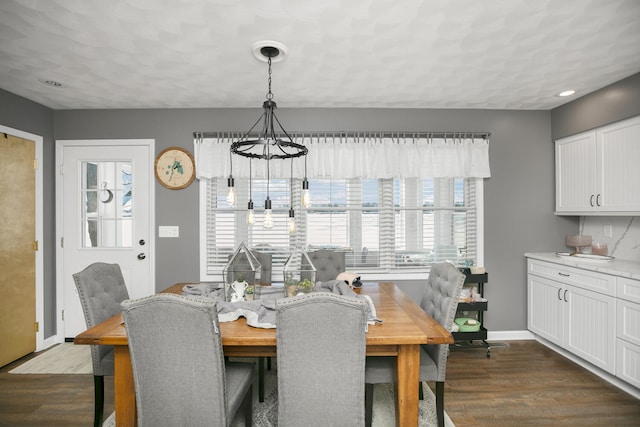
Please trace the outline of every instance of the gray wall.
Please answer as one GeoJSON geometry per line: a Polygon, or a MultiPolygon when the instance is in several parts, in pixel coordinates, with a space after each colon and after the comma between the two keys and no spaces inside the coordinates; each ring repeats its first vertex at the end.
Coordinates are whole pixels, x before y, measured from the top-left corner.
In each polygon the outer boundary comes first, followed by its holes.
{"type": "MultiPolygon", "coordinates": [[[[489,330],[526,330],[526,269],[523,253],[529,251],[553,251],[564,247],[564,236],[577,228],[577,219],[554,216],[554,156],[549,111],[454,110],[382,109],[279,109],[279,117],[285,128],[292,131],[311,130],[462,131],[491,131],[490,156],[492,178],[485,180],[485,263],[490,279],[486,289],[491,308],[484,319],[489,330]]],[[[168,146],[177,145],[192,149],[192,131],[223,130],[245,131],[257,118],[261,111],[252,109],[80,110],[60,110],[54,112],[55,132],[56,139],[141,138],[155,138],[157,153],[168,146]]],[[[180,239],[157,239],[156,256],[156,289],[161,290],[178,281],[198,281],[198,186],[197,181],[184,191],[170,191],[156,184],[156,225],[180,225],[180,239]]],[[[417,288],[415,283],[402,283],[403,287],[412,295],[417,288]]]]}
{"type": "Polygon", "coordinates": [[[640,72],[627,78],[614,83],[601,89],[581,97],[572,102],[556,108],[551,111],[552,136],[553,140],[605,125],[628,118],[640,115],[640,72]]]}
{"type": "Polygon", "coordinates": [[[54,191],[55,187],[53,162],[55,150],[54,139],[53,110],[4,90],[0,88],[0,125],[42,136],[43,140],[43,151],[44,161],[42,161],[43,174],[44,212],[43,237],[45,242],[40,242],[40,247],[44,252],[43,256],[45,273],[44,278],[44,296],[45,303],[43,317],[44,323],[44,336],[48,337],[55,334],[56,323],[55,308],[55,198],[54,191]]]}
{"type": "MultiPolygon", "coordinates": [[[[531,251],[554,251],[564,247],[564,236],[578,229],[578,217],[559,217],[554,215],[554,160],[553,139],[639,114],[640,75],[636,75],[551,111],[461,110],[373,109],[279,109],[279,117],[286,128],[293,131],[305,130],[468,131],[487,131],[492,132],[490,150],[492,177],[485,181],[485,265],[490,276],[486,292],[491,308],[484,319],[489,331],[526,330],[526,269],[523,253],[531,251]],[[618,99],[617,107],[610,103],[611,98],[618,99]]],[[[227,130],[245,131],[258,117],[260,109],[58,110],[54,111],[0,89],[0,124],[43,135],[45,139],[45,305],[45,337],[55,333],[54,158],[53,137],[60,139],[150,138],[156,139],[156,153],[174,144],[192,150],[192,131],[227,130]]],[[[180,225],[180,239],[157,239],[156,256],[156,289],[161,290],[177,281],[198,281],[198,186],[197,181],[184,191],[170,191],[156,184],[156,225],[180,225]]],[[[401,283],[411,295],[417,295],[416,283],[401,283]]]]}

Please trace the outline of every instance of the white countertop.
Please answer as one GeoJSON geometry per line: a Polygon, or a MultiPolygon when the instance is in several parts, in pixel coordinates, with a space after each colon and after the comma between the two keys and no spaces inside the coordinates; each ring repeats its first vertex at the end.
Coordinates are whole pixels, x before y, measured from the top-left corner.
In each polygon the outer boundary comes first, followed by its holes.
{"type": "Polygon", "coordinates": [[[611,261],[593,261],[576,258],[559,257],[554,253],[525,253],[525,257],[583,269],[608,274],[640,280],[640,262],[624,260],[619,260],[615,259],[611,261]]]}

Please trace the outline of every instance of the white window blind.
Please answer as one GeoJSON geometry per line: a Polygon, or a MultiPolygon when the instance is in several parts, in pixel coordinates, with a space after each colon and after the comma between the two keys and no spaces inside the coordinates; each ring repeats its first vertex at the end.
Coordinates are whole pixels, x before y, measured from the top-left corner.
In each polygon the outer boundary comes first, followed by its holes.
{"type": "Polygon", "coordinates": [[[294,208],[296,212],[297,231],[293,236],[288,233],[287,224],[290,199],[290,180],[271,180],[270,186],[274,223],[274,228],[266,230],[262,227],[263,201],[266,197],[266,180],[253,180],[253,196],[257,221],[252,227],[246,224],[246,209],[248,198],[248,179],[237,179],[238,205],[234,208],[228,206],[226,200],[227,183],[225,178],[201,179],[201,188],[205,189],[205,201],[200,212],[206,219],[204,239],[206,243],[202,261],[203,280],[220,280],[229,256],[241,242],[260,251],[272,253],[273,259],[273,281],[279,281],[283,266],[289,253],[299,244],[309,250],[324,248],[346,252],[347,271],[379,273],[393,273],[427,271],[432,262],[450,261],[462,267],[469,262],[478,263],[478,232],[476,194],[477,178],[395,179],[370,180],[348,179],[328,179],[310,180],[313,202],[311,207],[302,210],[299,202],[301,180],[294,180],[294,208]]]}

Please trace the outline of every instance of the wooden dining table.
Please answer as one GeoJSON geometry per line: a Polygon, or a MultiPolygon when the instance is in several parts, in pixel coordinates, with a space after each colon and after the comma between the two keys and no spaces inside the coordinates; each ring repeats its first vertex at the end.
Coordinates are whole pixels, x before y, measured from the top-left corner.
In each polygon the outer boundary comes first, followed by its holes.
{"type": "MultiPolygon", "coordinates": [[[[418,426],[418,391],[420,360],[420,344],[442,344],[453,343],[452,335],[422,309],[393,283],[365,283],[359,292],[371,298],[382,323],[369,325],[366,337],[366,351],[368,356],[397,356],[396,411],[396,426],[418,426]]],[[[121,313],[75,336],[74,343],[82,345],[114,345],[114,394],[115,418],[117,426],[136,426],[136,408],[134,383],[126,331],[121,313]]],[[[223,347],[225,356],[245,357],[276,356],[276,329],[264,329],[248,326],[244,317],[234,321],[220,323],[223,347]]],[[[185,283],[178,283],[162,292],[181,294],[185,283]]]]}

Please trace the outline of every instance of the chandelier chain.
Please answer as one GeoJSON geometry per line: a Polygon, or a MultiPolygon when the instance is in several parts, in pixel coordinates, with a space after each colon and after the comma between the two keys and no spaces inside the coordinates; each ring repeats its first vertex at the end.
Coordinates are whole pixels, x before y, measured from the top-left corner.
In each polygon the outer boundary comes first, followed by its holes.
{"type": "Polygon", "coordinates": [[[266,96],[267,100],[272,100],[273,98],[273,94],[271,89],[272,81],[272,70],[271,66],[272,62],[271,57],[268,57],[268,92],[266,96]]]}

